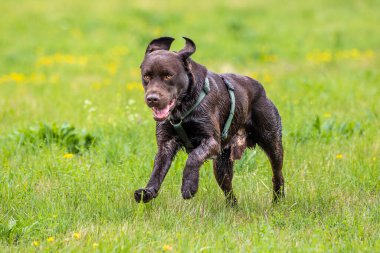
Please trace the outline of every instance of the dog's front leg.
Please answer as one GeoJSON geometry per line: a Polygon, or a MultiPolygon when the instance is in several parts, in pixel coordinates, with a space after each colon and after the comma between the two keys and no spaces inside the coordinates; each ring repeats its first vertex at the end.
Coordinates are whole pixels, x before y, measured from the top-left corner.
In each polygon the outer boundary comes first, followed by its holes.
{"type": "Polygon", "coordinates": [[[199,177],[199,170],[202,164],[208,159],[219,154],[220,152],[220,144],[213,138],[209,138],[203,140],[200,145],[189,154],[183,173],[182,187],[181,192],[182,190],[182,195],[184,199],[189,199],[193,197],[196,193],[198,189],[199,177]]]}
{"type": "Polygon", "coordinates": [[[178,151],[180,146],[173,140],[169,140],[171,141],[166,142],[161,145],[159,145],[159,149],[156,155],[154,163],[154,167],[149,181],[146,187],[135,191],[134,195],[135,201],[139,202],[143,201],[145,204],[157,196],[162,183],[170,167],[172,161],[174,157],[178,151]]]}

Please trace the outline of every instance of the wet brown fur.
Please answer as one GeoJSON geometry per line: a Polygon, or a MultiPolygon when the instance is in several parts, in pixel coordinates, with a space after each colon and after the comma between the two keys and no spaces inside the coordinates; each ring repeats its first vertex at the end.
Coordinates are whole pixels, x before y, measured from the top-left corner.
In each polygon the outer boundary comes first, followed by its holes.
{"type": "MultiPolygon", "coordinates": [[[[175,105],[171,112],[171,117],[176,121],[195,103],[204,84],[205,78],[209,79],[211,91],[194,111],[183,120],[182,124],[195,149],[187,150],[188,158],[183,173],[182,187],[181,189],[183,198],[188,199],[194,196],[198,190],[199,170],[202,164],[208,159],[214,159],[213,165],[215,178],[226,196],[227,200],[231,205],[235,205],[237,201],[232,189],[233,169],[234,160],[241,158],[246,147],[253,148],[258,144],[265,152],[270,160],[273,174],[273,186],[274,200],[284,196],[284,181],[282,173],[283,157],[281,118],[275,106],[267,97],[263,86],[257,81],[249,77],[230,73],[221,75],[234,86],[236,99],[236,108],[227,139],[222,140],[221,133],[228,117],[231,102],[227,88],[220,75],[207,70],[205,66],[197,63],[190,58],[191,54],[195,52],[195,45],[190,39],[186,38],[186,47],[177,53],[169,51],[173,38],[163,37],[154,40],[149,44],[141,68],[147,104],[151,107],[163,108],[172,99],[176,99],[175,105]],[[170,80],[165,80],[164,75],[171,75],[170,80]],[[149,98],[153,96],[155,98],[153,102],[149,98]]],[[[168,120],[156,123],[156,135],[158,148],[151,177],[146,187],[136,191],[134,195],[137,202],[143,201],[145,203],[155,198],[175,156],[179,149],[183,148],[183,143],[168,120]]]]}

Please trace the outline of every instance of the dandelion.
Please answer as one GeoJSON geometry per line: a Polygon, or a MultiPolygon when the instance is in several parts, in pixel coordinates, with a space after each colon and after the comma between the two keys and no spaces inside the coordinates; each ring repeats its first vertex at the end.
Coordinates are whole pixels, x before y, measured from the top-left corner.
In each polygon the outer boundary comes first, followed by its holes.
{"type": "Polygon", "coordinates": [[[29,76],[29,80],[30,82],[39,83],[44,82],[46,80],[46,76],[44,74],[38,73],[33,73],[29,76]]]}
{"type": "Polygon", "coordinates": [[[63,157],[67,159],[69,159],[73,158],[74,155],[71,153],[66,153],[66,155],[65,153],[63,157]]]}
{"type": "Polygon", "coordinates": [[[365,50],[367,51],[363,52],[364,58],[369,58],[367,59],[372,58],[374,57],[374,51],[370,50],[365,50]]]}
{"type": "Polygon", "coordinates": [[[360,57],[360,53],[361,54],[358,49],[354,48],[355,49],[352,49],[350,53],[351,53],[351,58],[355,59],[360,57]]]}
{"type": "Polygon", "coordinates": [[[331,118],[331,113],[327,112],[322,115],[326,118],[331,118]]]}
{"type": "Polygon", "coordinates": [[[88,61],[87,57],[83,56],[77,56],[66,54],[56,53],[56,54],[44,56],[41,57],[36,60],[36,65],[39,66],[50,66],[56,64],[60,64],[75,65],[84,66],[86,65],[88,61]]]}
{"type": "Polygon", "coordinates": [[[99,247],[99,243],[94,242],[93,245],[94,250],[95,248],[99,247]]]}
{"type": "Polygon", "coordinates": [[[126,86],[126,88],[128,91],[137,90],[143,90],[143,88],[141,84],[136,82],[132,83],[128,83],[126,86]]]}
{"type": "Polygon", "coordinates": [[[158,36],[163,33],[162,32],[162,31],[160,27],[156,27],[153,31],[154,36],[158,36]]]}
{"type": "Polygon", "coordinates": [[[134,68],[130,69],[130,74],[132,78],[140,78],[141,72],[142,71],[138,68],[134,68]]]}
{"type": "Polygon", "coordinates": [[[307,60],[310,62],[319,63],[323,63],[330,62],[332,59],[332,55],[330,51],[321,51],[323,52],[318,51],[316,52],[312,52],[307,54],[307,60]]]}
{"type": "Polygon", "coordinates": [[[336,159],[342,159],[343,158],[343,154],[339,154],[341,153],[337,154],[336,155],[336,159]]]}
{"type": "Polygon", "coordinates": [[[129,52],[128,48],[123,46],[119,46],[112,48],[110,52],[112,56],[116,57],[121,56],[127,55],[129,52]]]}
{"type": "Polygon", "coordinates": [[[373,157],[372,160],[375,161],[376,161],[376,157],[373,157]]]}
{"type": "Polygon", "coordinates": [[[261,80],[265,83],[269,83],[272,82],[273,78],[272,77],[269,73],[264,73],[263,75],[263,79],[261,80]]]}
{"type": "Polygon", "coordinates": [[[37,247],[41,244],[37,241],[33,241],[32,244],[33,246],[37,247]]]}
{"type": "Polygon", "coordinates": [[[173,247],[169,245],[164,245],[163,248],[164,251],[172,251],[173,249],[173,247]]]}
{"type": "Polygon", "coordinates": [[[102,88],[102,84],[100,82],[96,82],[91,85],[92,89],[96,90],[100,90],[102,88]]]}
{"type": "Polygon", "coordinates": [[[107,79],[97,82],[92,83],[91,87],[95,90],[99,90],[104,87],[107,86],[109,86],[111,82],[109,79],[107,79]]]}
{"type": "Polygon", "coordinates": [[[54,242],[54,237],[49,237],[48,236],[47,241],[51,243],[52,242],[54,242]]]}
{"type": "Polygon", "coordinates": [[[266,62],[276,62],[278,58],[276,55],[272,54],[266,54],[263,56],[263,60],[266,62]]]}
{"type": "Polygon", "coordinates": [[[73,234],[73,238],[77,239],[77,240],[81,239],[81,234],[78,232],[77,232],[73,234]]]}
{"type": "Polygon", "coordinates": [[[24,74],[15,72],[13,72],[11,73],[0,77],[0,83],[13,82],[20,83],[26,81],[26,76],[24,74]]]}
{"type": "Polygon", "coordinates": [[[257,72],[253,72],[249,74],[249,78],[250,77],[254,79],[258,79],[259,76],[257,72]]]}
{"type": "Polygon", "coordinates": [[[110,75],[115,75],[118,69],[119,65],[119,63],[117,62],[112,62],[110,63],[109,63],[105,65],[105,69],[107,70],[110,75]]]}
{"type": "Polygon", "coordinates": [[[10,76],[13,81],[17,82],[21,82],[25,81],[25,75],[20,73],[11,73],[10,76]]]}

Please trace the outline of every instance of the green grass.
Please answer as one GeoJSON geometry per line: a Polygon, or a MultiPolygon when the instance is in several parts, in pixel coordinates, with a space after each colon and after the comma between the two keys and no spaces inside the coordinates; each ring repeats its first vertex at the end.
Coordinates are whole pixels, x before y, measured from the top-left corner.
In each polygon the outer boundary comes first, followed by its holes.
{"type": "Polygon", "coordinates": [[[380,66],[379,1],[295,1],[287,2],[242,0],[230,5],[227,1],[157,2],[141,1],[132,4],[125,1],[1,1],[0,46],[0,252],[58,251],[67,252],[160,252],[164,251],[187,252],[359,252],[380,252],[380,85],[380,66]],[[134,203],[133,192],[146,184],[150,174],[156,149],[154,133],[155,126],[150,110],[144,105],[139,68],[148,41],[162,35],[177,37],[172,50],[180,50],[184,44],[181,36],[191,37],[199,48],[192,58],[216,72],[236,72],[255,77],[263,82],[268,94],[281,113],[284,129],[286,198],[276,206],[271,203],[271,172],[269,163],[262,150],[247,150],[242,160],[236,162],[234,186],[240,207],[232,209],[225,205],[224,198],[213,177],[211,161],[201,168],[200,186],[197,196],[189,201],[182,200],[180,191],[183,166],[186,160],[184,152],[178,155],[168,174],[158,198],[146,205],[134,203]],[[95,139],[94,144],[88,148],[85,139],[86,133],[95,139]],[[74,127],[68,136],[66,122],[74,127]],[[64,156],[71,150],[75,156],[64,156]]]}

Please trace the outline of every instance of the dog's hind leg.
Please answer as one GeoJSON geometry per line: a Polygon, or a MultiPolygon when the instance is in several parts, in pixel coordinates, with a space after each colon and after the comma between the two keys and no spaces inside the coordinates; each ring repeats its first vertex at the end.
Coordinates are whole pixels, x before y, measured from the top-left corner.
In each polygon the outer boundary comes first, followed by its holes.
{"type": "Polygon", "coordinates": [[[259,146],[264,150],[270,161],[272,169],[273,175],[272,179],[273,185],[273,199],[275,202],[280,198],[284,197],[284,178],[282,173],[283,161],[282,131],[281,120],[280,116],[277,110],[270,100],[266,100],[257,106],[253,116],[253,122],[256,123],[254,128],[255,134],[255,138],[259,146]]]}
{"type": "Polygon", "coordinates": [[[231,205],[231,206],[235,206],[237,204],[237,200],[233,193],[232,185],[233,173],[233,162],[230,158],[231,153],[231,149],[229,148],[224,150],[223,150],[221,154],[215,159],[213,163],[214,173],[216,180],[220,187],[223,191],[226,197],[227,203],[231,205]]]}
{"type": "Polygon", "coordinates": [[[282,139],[277,136],[273,136],[274,140],[273,140],[269,142],[265,142],[259,143],[259,144],[265,152],[267,155],[270,161],[272,169],[273,175],[272,179],[273,185],[273,200],[276,202],[279,198],[283,198],[285,194],[284,191],[284,180],[282,172],[283,162],[283,149],[281,140],[282,139]]]}

